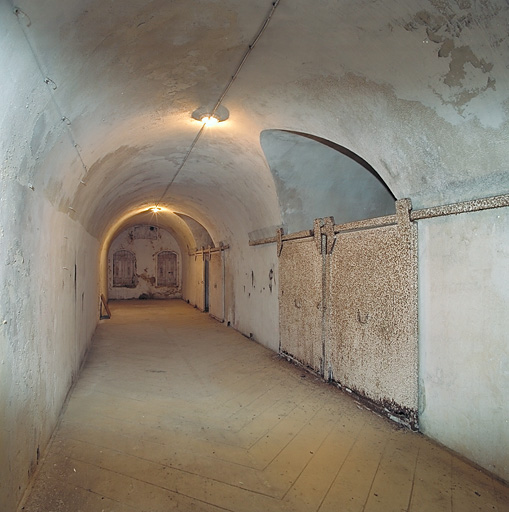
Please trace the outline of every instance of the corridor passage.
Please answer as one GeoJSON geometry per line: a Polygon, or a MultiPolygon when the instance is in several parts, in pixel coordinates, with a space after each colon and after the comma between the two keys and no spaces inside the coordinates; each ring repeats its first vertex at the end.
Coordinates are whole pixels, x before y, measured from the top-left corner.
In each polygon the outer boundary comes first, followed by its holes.
{"type": "Polygon", "coordinates": [[[22,508],[26,512],[165,512],[176,510],[187,512],[228,510],[237,512],[386,511],[509,511],[509,488],[418,434],[407,431],[367,410],[345,393],[281,359],[277,355],[181,301],[169,301],[133,301],[112,303],[112,319],[101,321],[86,362],[34,484],[22,508]]]}

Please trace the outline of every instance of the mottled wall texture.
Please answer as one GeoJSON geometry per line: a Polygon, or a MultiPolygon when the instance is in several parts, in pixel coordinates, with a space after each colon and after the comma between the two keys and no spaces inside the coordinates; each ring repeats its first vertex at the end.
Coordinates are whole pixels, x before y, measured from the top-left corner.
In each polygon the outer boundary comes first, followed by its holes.
{"type": "Polygon", "coordinates": [[[508,331],[509,207],[471,212],[476,204],[409,212],[404,210],[406,201],[398,201],[394,223],[372,229],[337,231],[331,254],[321,255],[312,239],[284,242],[280,260],[280,352],[318,373],[378,405],[393,419],[414,427],[506,480],[509,476],[509,458],[507,450],[501,448],[509,445],[509,372],[508,331]]]}
{"type": "Polygon", "coordinates": [[[323,347],[322,336],[323,332],[322,283],[322,256],[318,251],[313,240],[305,240],[288,242],[283,245],[279,262],[280,284],[279,288],[280,306],[280,352],[285,355],[301,363],[316,372],[322,373],[323,363],[323,347]]]}
{"type": "Polygon", "coordinates": [[[399,207],[398,224],[394,225],[337,234],[331,254],[320,254],[314,240],[284,242],[280,259],[280,325],[281,353],[298,361],[329,380],[336,382],[385,409],[395,419],[416,428],[417,423],[417,277],[416,226],[410,224],[408,213],[399,207]]]}
{"type": "Polygon", "coordinates": [[[330,259],[328,278],[326,358],[328,371],[331,379],[387,408],[393,415],[413,425],[417,425],[417,287],[415,237],[415,225],[412,230],[401,229],[398,225],[337,235],[335,248],[330,259]]]}

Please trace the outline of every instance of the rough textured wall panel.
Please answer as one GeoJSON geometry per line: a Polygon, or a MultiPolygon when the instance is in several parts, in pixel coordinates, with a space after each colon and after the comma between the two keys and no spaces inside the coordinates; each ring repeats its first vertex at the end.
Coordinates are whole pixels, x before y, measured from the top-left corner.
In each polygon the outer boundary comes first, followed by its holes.
{"type": "Polygon", "coordinates": [[[318,252],[314,241],[306,241],[286,242],[283,247],[279,261],[280,283],[280,351],[291,356],[295,359],[317,371],[320,371],[323,356],[322,339],[322,257],[318,252]]]}
{"type": "Polygon", "coordinates": [[[224,302],[223,298],[224,294],[223,281],[223,259],[222,261],[223,253],[221,252],[216,252],[211,254],[209,265],[209,314],[222,322],[224,319],[224,302]]]}
{"type": "Polygon", "coordinates": [[[408,226],[404,229],[395,226],[338,235],[329,265],[329,285],[327,302],[328,328],[326,347],[327,370],[332,379],[385,407],[393,414],[400,415],[402,420],[415,424],[417,415],[417,325],[416,226],[408,226]]]}

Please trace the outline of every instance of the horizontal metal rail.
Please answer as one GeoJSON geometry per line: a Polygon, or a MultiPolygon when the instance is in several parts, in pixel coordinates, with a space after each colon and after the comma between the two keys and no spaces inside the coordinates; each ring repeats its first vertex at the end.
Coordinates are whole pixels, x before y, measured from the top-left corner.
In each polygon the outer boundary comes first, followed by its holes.
{"type": "Polygon", "coordinates": [[[413,221],[444,216],[460,214],[505,207],[509,206],[509,194],[490,197],[457,203],[411,211],[409,219],[413,221]]]}
{"type": "Polygon", "coordinates": [[[227,245],[221,245],[218,247],[212,247],[204,248],[190,252],[188,252],[188,255],[191,256],[207,254],[224,251],[225,250],[230,248],[229,244],[225,244],[227,245]]]}
{"type": "MultiPolygon", "coordinates": [[[[432,218],[486,210],[505,207],[509,207],[509,194],[502,195],[439,206],[410,211],[410,220],[415,221],[432,218]]],[[[385,227],[397,224],[397,215],[386,216],[334,225],[334,234],[385,227]]],[[[282,242],[310,238],[314,238],[314,230],[310,229],[280,236],[282,242]]],[[[255,246],[278,242],[278,236],[274,236],[261,239],[253,240],[248,241],[250,246],[255,246]]]]}

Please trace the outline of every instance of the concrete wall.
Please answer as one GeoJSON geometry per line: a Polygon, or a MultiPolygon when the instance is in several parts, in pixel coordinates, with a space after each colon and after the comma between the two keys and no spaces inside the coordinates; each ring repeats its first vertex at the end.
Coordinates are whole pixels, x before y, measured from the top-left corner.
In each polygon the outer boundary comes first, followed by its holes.
{"type": "Polygon", "coordinates": [[[75,159],[76,151],[65,134],[65,125],[51,102],[47,86],[42,79],[9,3],[2,1],[0,5],[0,71],[3,77],[0,99],[0,415],[0,510],[11,512],[15,510],[44,452],[57,421],[66,396],[77,375],[99,316],[98,287],[98,242],[76,220],[65,195],[65,185],[51,178],[51,172],[63,169],[67,176],[74,176],[82,168],[75,159]],[[50,155],[50,144],[58,144],[58,154],[50,155]]]}
{"type": "Polygon", "coordinates": [[[224,275],[223,260],[224,252],[215,252],[210,255],[209,266],[209,314],[220,321],[224,321],[224,289],[223,285],[224,281],[224,275]]]}
{"type": "Polygon", "coordinates": [[[203,259],[201,255],[196,255],[190,256],[184,255],[187,263],[184,267],[183,284],[183,299],[199,309],[203,310],[205,305],[204,300],[204,278],[203,259]]]}
{"type": "Polygon", "coordinates": [[[135,234],[138,226],[134,226],[122,232],[112,243],[108,255],[108,298],[115,299],[151,298],[157,299],[181,297],[182,263],[181,249],[173,236],[167,231],[161,228],[153,229],[157,234],[155,239],[136,238],[135,234]],[[119,287],[113,286],[113,256],[115,252],[120,250],[127,250],[133,253],[136,258],[135,287],[119,287]],[[163,251],[171,251],[177,254],[178,269],[177,286],[157,286],[157,255],[163,251]]]}
{"type": "Polygon", "coordinates": [[[60,411],[70,387],[77,377],[79,369],[98,319],[97,253],[99,244],[78,224],[56,209],[38,193],[11,181],[2,179],[1,188],[6,193],[0,212],[2,219],[11,219],[12,223],[3,225],[0,248],[1,260],[4,264],[0,266],[1,300],[0,307],[0,510],[14,511],[42,455],[58,420],[60,411]]]}
{"type": "Polygon", "coordinates": [[[509,319],[507,307],[509,300],[509,208],[501,209],[419,221],[419,231],[420,401],[420,425],[424,433],[481,465],[504,479],[509,480],[509,319]]]}
{"type": "Polygon", "coordinates": [[[503,447],[509,446],[509,356],[508,347],[509,317],[506,306],[509,299],[509,208],[498,209],[418,221],[418,256],[416,252],[416,223],[411,224],[407,231],[392,227],[336,235],[336,244],[331,256],[323,259],[328,272],[325,316],[317,307],[322,297],[322,262],[313,241],[285,242],[280,259],[280,317],[281,351],[313,369],[387,408],[396,419],[415,424],[417,419],[422,432],[504,479],[509,481],[509,454],[503,447]],[[322,367],[321,331],[325,327],[325,371],[322,367]],[[417,268],[419,283],[417,294],[417,268]]]}
{"type": "Polygon", "coordinates": [[[310,135],[293,133],[279,130],[266,130],[261,133],[260,141],[275,181],[283,224],[286,232],[295,232],[308,229],[310,220],[327,216],[333,216],[336,222],[341,224],[352,221],[394,214],[394,197],[372,168],[358,157],[345,149],[326,141],[310,135]]]}
{"type": "Polygon", "coordinates": [[[228,252],[226,263],[226,316],[225,320],[242,333],[269,348],[277,352],[279,347],[278,325],[279,321],[278,308],[278,285],[279,281],[278,268],[278,260],[275,249],[272,245],[249,247],[247,238],[239,240],[228,252]]]}

